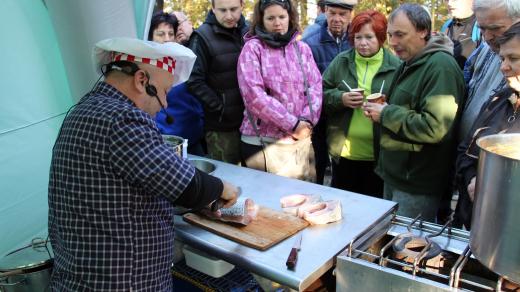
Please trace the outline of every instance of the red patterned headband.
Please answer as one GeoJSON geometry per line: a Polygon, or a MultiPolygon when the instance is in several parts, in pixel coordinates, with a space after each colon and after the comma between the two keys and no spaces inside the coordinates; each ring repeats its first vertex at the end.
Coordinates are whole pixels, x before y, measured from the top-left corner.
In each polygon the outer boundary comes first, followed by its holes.
{"type": "Polygon", "coordinates": [[[112,61],[124,61],[139,62],[152,65],[167,71],[173,75],[174,73],[176,62],[172,57],[165,57],[158,59],[142,58],[136,57],[132,55],[121,53],[113,52],[112,61]]]}

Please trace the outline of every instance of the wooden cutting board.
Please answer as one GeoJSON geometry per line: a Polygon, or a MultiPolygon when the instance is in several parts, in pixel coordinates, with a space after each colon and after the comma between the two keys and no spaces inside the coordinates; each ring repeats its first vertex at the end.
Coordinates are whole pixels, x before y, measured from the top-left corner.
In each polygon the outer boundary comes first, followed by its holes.
{"type": "Polygon", "coordinates": [[[187,213],[182,217],[185,221],[201,227],[209,231],[244,245],[260,250],[265,250],[308,226],[310,224],[302,219],[295,216],[291,215],[265,207],[260,207],[256,219],[246,226],[240,226],[210,219],[202,215],[191,213],[187,213]]]}

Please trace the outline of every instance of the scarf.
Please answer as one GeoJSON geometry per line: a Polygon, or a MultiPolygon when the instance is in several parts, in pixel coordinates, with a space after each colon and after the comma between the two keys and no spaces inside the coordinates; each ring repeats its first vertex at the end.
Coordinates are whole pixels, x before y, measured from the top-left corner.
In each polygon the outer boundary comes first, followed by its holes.
{"type": "Polygon", "coordinates": [[[294,29],[290,29],[284,34],[283,35],[279,33],[271,33],[267,32],[264,28],[259,25],[255,27],[255,34],[264,42],[271,47],[276,48],[278,48],[286,46],[291,40],[293,35],[294,35],[295,31],[294,29]]]}

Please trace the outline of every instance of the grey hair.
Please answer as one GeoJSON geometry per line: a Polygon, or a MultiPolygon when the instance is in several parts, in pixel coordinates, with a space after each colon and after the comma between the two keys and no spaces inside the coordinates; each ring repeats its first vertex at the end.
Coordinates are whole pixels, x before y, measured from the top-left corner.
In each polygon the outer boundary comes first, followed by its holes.
{"type": "Polygon", "coordinates": [[[473,11],[490,9],[505,8],[507,14],[510,19],[515,20],[520,19],[520,0],[474,0],[473,5],[473,11]]]}
{"type": "Polygon", "coordinates": [[[393,22],[394,18],[401,12],[405,14],[417,31],[422,31],[426,30],[427,34],[425,40],[428,41],[431,36],[431,19],[429,11],[421,5],[413,3],[408,3],[400,5],[397,9],[392,11],[388,18],[388,22],[393,22]]]}

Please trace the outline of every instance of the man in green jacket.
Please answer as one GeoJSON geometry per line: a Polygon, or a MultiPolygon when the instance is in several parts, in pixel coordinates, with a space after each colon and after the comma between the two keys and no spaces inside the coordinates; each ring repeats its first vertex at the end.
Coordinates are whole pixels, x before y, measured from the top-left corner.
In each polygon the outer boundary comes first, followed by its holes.
{"type": "Polygon", "coordinates": [[[399,203],[399,214],[410,217],[422,214],[422,218],[429,221],[434,221],[441,197],[449,185],[453,166],[453,156],[455,152],[455,140],[454,131],[458,118],[459,106],[464,95],[464,82],[462,73],[453,56],[453,44],[444,34],[431,35],[431,21],[429,13],[421,6],[416,4],[404,4],[390,14],[388,30],[389,43],[403,63],[397,71],[389,91],[389,103],[381,105],[373,103],[364,104],[365,114],[373,120],[381,124],[381,146],[380,155],[376,172],[385,180],[384,197],[399,203]]]}

